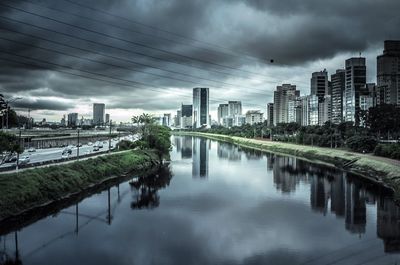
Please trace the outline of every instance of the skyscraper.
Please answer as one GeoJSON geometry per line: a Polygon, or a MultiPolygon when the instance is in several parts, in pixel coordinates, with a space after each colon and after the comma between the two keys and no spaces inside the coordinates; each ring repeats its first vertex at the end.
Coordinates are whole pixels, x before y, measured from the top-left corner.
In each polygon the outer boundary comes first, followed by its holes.
{"type": "Polygon", "coordinates": [[[377,57],[377,89],[379,94],[378,97],[379,101],[378,104],[395,104],[400,105],[400,41],[386,40],[384,43],[384,49],[383,54],[377,57]]]}
{"type": "Polygon", "coordinates": [[[337,124],[341,123],[343,120],[343,96],[345,88],[345,70],[343,69],[338,69],[335,74],[331,75],[332,90],[331,97],[332,102],[331,105],[331,119],[332,123],[337,124]]]}
{"type": "Polygon", "coordinates": [[[274,125],[278,124],[279,123],[287,123],[288,121],[288,104],[289,100],[292,100],[299,96],[300,96],[300,92],[301,91],[297,90],[295,85],[288,84],[284,84],[281,86],[277,86],[277,90],[275,91],[274,92],[274,107],[273,114],[274,112],[273,119],[274,125]]]}
{"type": "Polygon", "coordinates": [[[67,123],[68,127],[74,127],[78,125],[78,113],[69,113],[67,117],[67,123]]]}
{"type": "Polygon", "coordinates": [[[267,118],[268,126],[272,126],[274,125],[274,121],[273,117],[274,117],[273,115],[274,103],[268,103],[267,106],[267,118]]]}
{"type": "Polygon", "coordinates": [[[345,76],[346,78],[345,82],[344,101],[343,107],[344,117],[344,121],[349,122],[354,122],[357,126],[359,123],[359,118],[360,104],[359,106],[360,93],[362,93],[366,83],[366,69],[365,58],[361,57],[351,58],[346,60],[345,64],[346,68],[346,72],[345,76]]]}
{"type": "Polygon", "coordinates": [[[242,105],[241,101],[228,101],[228,115],[232,117],[233,117],[237,115],[242,115],[242,105]]]}
{"type": "Polygon", "coordinates": [[[323,71],[317,72],[312,73],[311,84],[311,94],[313,95],[317,95],[320,103],[324,101],[324,96],[329,94],[328,75],[327,71],[324,69],[323,71]]]}
{"type": "Polygon", "coordinates": [[[199,128],[204,126],[209,127],[210,127],[209,113],[209,88],[194,88],[193,91],[193,128],[199,128]]]}
{"type": "Polygon", "coordinates": [[[93,121],[94,125],[102,125],[104,124],[105,112],[105,104],[103,103],[94,103],[93,106],[93,121]]]}
{"type": "Polygon", "coordinates": [[[229,105],[227,104],[219,104],[218,109],[218,123],[221,125],[223,123],[223,119],[229,115],[229,105]]]}
{"type": "Polygon", "coordinates": [[[181,123],[180,121],[181,128],[191,128],[193,124],[192,118],[193,106],[191,105],[186,105],[182,104],[181,107],[181,123]]]}
{"type": "Polygon", "coordinates": [[[108,124],[109,124],[110,120],[110,114],[106,113],[108,114],[105,114],[105,123],[108,124]]]}

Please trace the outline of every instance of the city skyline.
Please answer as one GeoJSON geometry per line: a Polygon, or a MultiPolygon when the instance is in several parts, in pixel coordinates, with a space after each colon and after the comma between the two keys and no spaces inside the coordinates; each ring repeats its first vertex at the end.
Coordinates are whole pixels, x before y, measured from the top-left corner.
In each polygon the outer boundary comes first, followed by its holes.
{"type": "MultiPolygon", "coordinates": [[[[217,4],[210,1],[202,5],[189,1],[184,7],[175,1],[170,7],[162,6],[156,11],[160,21],[171,18],[169,11],[182,15],[187,22],[183,30],[181,23],[170,21],[168,31],[215,45],[211,46],[195,42],[202,49],[165,40],[171,36],[164,32],[164,39],[135,34],[131,31],[115,28],[115,17],[110,17],[82,8],[81,16],[103,21],[104,33],[124,40],[119,41],[93,33],[93,45],[81,44],[82,40],[73,39],[13,21],[2,20],[5,30],[0,44],[11,54],[16,49],[24,51],[24,56],[50,61],[54,56],[53,63],[74,67],[83,66],[83,70],[112,75],[121,79],[136,80],[153,86],[119,86],[60,73],[59,68],[40,62],[40,67],[7,63],[2,66],[2,75],[7,77],[0,87],[6,96],[23,96],[22,100],[12,103],[24,115],[31,108],[30,115],[37,120],[59,121],[64,114],[77,112],[81,116],[90,117],[92,103],[104,101],[114,121],[129,121],[131,116],[142,112],[163,113],[175,113],[181,103],[191,104],[192,87],[210,87],[210,113],[216,121],[218,104],[231,100],[243,101],[243,112],[254,109],[261,109],[264,113],[267,102],[272,102],[273,92],[278,84],[289,83],[296,85],[303,95],[309,95],[311,73],[326,69],[330,75],[340,68],[344,68],[345,59],[359,56],[360,51],[366,59],[367,71],[367,83],[376,83],[376,57],[382,53],[384,39],[400,39],[396,26],[399,19],[396,15],[385,14],[393,19],[388,23],[382,12],[395,12],[400,4],[395,1],[386,1],[386,5],[363,2],[357,4],[337,1],[328,4],[330,10],[328,15],[325,5],[315,2],[313,8],[307,9],[294,4],[292,11],[274,2],[261,4],[252,0],[247,3],[227,2],[217,4]],[[147,67],[136,67],[112,58],[92,55],[86,52],[51,44],[44,39],[50,39],[61,43],[70,40],[68,44],[98,53],[106,53],[106,49],[98,43],[105,39],[123,49],[134,45],[125,41],[137,41],[155,48],[182,54],[191,57],[201,58],[212,63],[240,69],[240,71],[183,58],[142,47],[134,46],[137,52],[147,50],[149,54],[184,62],[184,66],[129,54],[128,59],[163,69],[159,70],[147,67]],[[321,18],[322,14],[333,20],[357,19],[358,25],[349,22],[345,30],[337,31],[328,26],[329,20],[316,26],[311,20],[321,18]],[[261,21],[267,21],[275,25],[284,22],[296,28],[301,26],[302,31],[274,32],[265,26],[260,26],[261,21]],[[236,18],[240,26],[246,28],[254,38],[245,38],[237,32],[234,25],[228,25],[225,32],[219,32],[223,24],[236,18]],[[109,66],[112,64],[171,77],[176,79],[159,78],[143,73],[139,73],[109,66]],[[213,57],[205,49],[216,49],[217,43],[236,52],[227,56],[227,50],[220,51],[213,57]],[[90,61],[45,51],[41,48],[49,48],[84,57],[90,61]],[[188,76],[169,74],[162,70],[180,71],[188,76]],[[184,83],[175,79],[193,80],[196,84],[184,83]],[[214,70],[230,72],[228,76],[218,74],[214,70]],[[220,83],[188,77],[189,75],[216,81],[220,83]],[[245,13],[249,15],[238,19],[237,13],[245,13]],[[379,14],[371,20],[369,12],[379,14]],[[238,52],[250,53],[251,59],[238,52]],[[189,63],[201,69],[190,68],[189,63]],[[36,47],[24,45],[34,43],[36,47]],[[24,73],[21,81],[21,69],[24,73]],[[330,45],[334,40],[335,46],[330,45]],[[347,13],[342,12],[345,7],[347,13]]],[[[85,29],[97,31],[101,28],[85,18],[79,18],[64,12],[77,13],[77,7],[70,4],[46,1],[37,5],[21,2],[0,5],[0,12],[8,18],[65,33],[72,26],[56,24],[50,27],[44,18],[38,18],[21,10],[50,17],[72,25],[80,25],[83,29],[77,29],[76,37],[83,38],[85,29]],[[49,13],[45,6],[55,12],[49,13]],[[53,9],[63,9],[64,13],[57,11],[53,9]]],[[[146,8],[153,3],[144,4],[138,1],[129,6],[114,4],[112,13],[123,17],[127,11],[137,13],[138,20],[150,25],[155,22],[147,18],[146,8]]],[[[127,56],[126,52],[115,50],[107,56],[127,56]]],[[[12,55],[2,54],[2,58],[16,60],[12,55]]],[[[32,64],[32,60],[17,58],[22,62],[32,64]]],[[[110,7],[103,3],[99,3],[99,9],[110,7]]],[[[120,27],[127,28],[131,22],[127,21],[120,27]]],[[[154,34],[147,27],[146,34],[154,34]]],[[[187,43],[187,39],[179,39],[180,42],[187,43]]]]}

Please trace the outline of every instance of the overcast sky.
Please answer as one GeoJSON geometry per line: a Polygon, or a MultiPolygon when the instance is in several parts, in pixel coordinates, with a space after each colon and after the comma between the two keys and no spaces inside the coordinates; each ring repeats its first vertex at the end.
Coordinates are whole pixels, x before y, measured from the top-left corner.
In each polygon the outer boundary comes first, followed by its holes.
{"type": "Polygon", "coordinates": [[[12,105],[26,115],[28,108],[36,120],[44,118],[51,121],[59,121],[64,113],[77,112],[87,118],[92,117],[92,102],[106,103],[106,110],[114,121],[128,121],[132,115],[144,112],[158,114],[171,112],[175,114],[181,103],[192,104],[192,87],[210,87],[210,111],[215,119],[217,104],[230,100],[242,100],[244,109],[260,109],[265,111],[265,105],[272,100],[273,91],[278,84],[289,83],[297,85],[303,95],[309,94],[311,73],[326,68],[330,76],[337,68],[343,68],[345,59],[362,54],[367,60],[367,82],[376,82],[376,56],[381,53],[384,39],[400,39],[400,0],[394,0],[306,0],[302,1],[294,0],[162,0],[38,0],[18,1],[1,0],[0,5],[0,91],[8,97],[24,97],[12,105]]]}

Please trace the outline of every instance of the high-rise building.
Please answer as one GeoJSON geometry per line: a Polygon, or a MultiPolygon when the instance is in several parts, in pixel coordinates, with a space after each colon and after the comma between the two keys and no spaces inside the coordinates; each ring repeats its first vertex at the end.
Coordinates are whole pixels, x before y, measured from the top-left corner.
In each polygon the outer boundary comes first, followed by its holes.
{"type": "Polygon", "coordinates": [[[248,110],[246,114],[246,123],[252,125],[258,123],[263,122],[263,113],[260,112],[262,111],[256,110],[248,110]]]}
{"type": "Polygon", "coordinates": [[[311,94],[313,95],[317,95],[319,100],[320,103],[324,100],[324,96],[329,94],[329,89],[328,74],[325,68],[323,71],[317,72],[312,73],[311,84],[311,94]]]}
{"type": "Polygon", "coordinates": [[[78,113],[69,113],[67,117],[67,123],[68,127],[74,127],[78,125],[78,113]]]}
{"type": "Polygon", "coordinates": [[[326,95],[325,97],[324,95],[324,100],[321,102],[319,102],[318,107],[319,114],[318,115],[318,124],[322,126],[322,124],[323,126],[326,122],[331,121],[331,110],[332,112],[331,105],[331,95],[326,95]]]}
{"type": "Polygon", "coordinates": [[[331,74],[331,84],[332,88],[331,97],[331,119],[332,123],[336,124],[340,124],[343,120],[343,96],[345,88],[345,70],[343,69],[338,69],[335,74],[331,74]]]}
{"type": "Polygon", "coordinates": [[[242,115],[242,105],[241,101],[228,101],[228,115],[232,117],[233,117],[237,115],[242,115]]]}
{"type": "Polygon", "coordinates": [[[162,124],[163,126],[167,126],[167,127],[171,126],[171,114],[169,113],[164,113],[163,118],[162,124]]]}
{"type": "Polygon", "coordinates": [[[218,109],[218,122],[221,126],[223,123],[223,119],[229,115],[229,105],[227,104],[219,104],[218,109]]]}
{"type": "Polygon", "coordinates": [[[192,128],[193,123],[192,116],[193,110],[193,106],[191,105],[186,105],[182,104],[181,107],[181,120],[180,124],[182,129],[192,128]]]}
{"type": "Polygon", "coordinates": [[[209,88],[194,88],[193,91],[193,115],[192,113],[193,121],[193,128],[197,128],[204,127],[202,126],[210,127],[209,112],[209,88]]]}
{"type": "Polygon", "coordinates": [[[386,40],[384,43],[384,49],[383,54],[377,57],[377,76],[378,104],[395,104],[400,105],[400,40],[386,40]]]}
{"type": "Polygon", "coordinates": [[[273,119],[274,125],[278,124],[279,123],[287,123],[288,121],[288,104],[289,100],[292,100],[299,96],[300,96],[300,91],[296,90],[296,86],[294,85],[288,84],[284,84],[281,86],[277,86],[277,90],[275,91],[274,92],[273,119]]]}
{"type": "Polygon", "coordinates": [[[273,116],[274,103],[268,103],[267,106],[267,120],[268,126],[273,126],[274,124],[274,118],[273,120],[274,114],[273,116]]]}
{"type": "Polygon", "coordinates": [[[301,113],[302,111],[301,120],[301,125],[304,126],[318,125],[319,120],[318,119],[319,111],[318,107],[319,107],[318,97],[315,95],[307,95],[309,96],[304,96],[300,98],[301,102],[301,113]]]}
{"type": "Polygon", "coordinates": [[[93,121],[94,125],[100,126],[98,125],[104,125],[105,111],[105,104],[103,103],[94,103],[93,106],[93,121]]]}
{"type": "Polygon", "coordinates": [[[365,88],[366,80],[366,69],[365,58],[361,57],[351,58],[346,60],[345,65],[346,66],[344,100],[343,108],[344,116],[344,121],[349,122],[354,122],[357,126],[359,123],[359,102],[360,96],[363,92],[363,88],[365,88]]]}
{"type": "Polygon", "coordinates": [[[60,125],[64,127],[64,126],[68,125],[66,123],[66,117],[64,114],[63,117],[60,122],[60,125]]]}
{"type": "Polygon", "coordinates": [[[290,99],[288,102],[288,121],[286,122],[290,123],[294,122],[300,124],[301,124],[302,114],[301,112],[302,104],[300,97],[296,97],[295,99],[290,99]]]}
{"type": "Polygon", "coordinates": [[[106,113],[108,114],[105,114],[105,123],[108,124],[110,123],[110,114],[106,113]]]}
{"type": "Polygon", "coordinates": [[[175,119],[174,126],[179,128],[181,126],[181,122],[182,112],[181,110],[177,110],[176,118],[175,119]]]}

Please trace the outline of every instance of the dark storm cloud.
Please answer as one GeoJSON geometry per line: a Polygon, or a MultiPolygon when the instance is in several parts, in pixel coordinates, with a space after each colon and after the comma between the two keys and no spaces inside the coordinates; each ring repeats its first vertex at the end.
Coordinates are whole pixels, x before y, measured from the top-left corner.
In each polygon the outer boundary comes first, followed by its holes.
{"type": "MultiPolygon", "coordinates": [[[[151,0],[113,1],[101,0],[74,1],[146,24],[155,26],[188,38],[183,38],[78,6],[63,0],[23,1],[13,1],[5,0],[0,3],[0,72],[0,89],[9,96],[23,93],[25,97],[51,95],[69,99],[88,98],[106,98],[111,96],[116,100],[110,105],[117,108],[142,108],[148,110],[164,110],[178,107],[182,98],[165,101],[157,99],[137,101],[145,88],[154,94],[146,94],[150,98],[157,93],[163,93],[166,88],[175,87],[190,89],[196,86],[236,88],[229,85],[194,78],[189,75],[225,82],[233,78],[239,78],[242,84],[246,84],[246,77],[253,76],[248,72],[233,70],[238,68],[253,72],[264,69],[305,65],[316,60],[328,59],[347,52],[360,52],[372,47],[382,46],[383,40],[400,38],[400,17],[398,13],[400,2],[396,0],[375,1],[369,0],[352,1],[342,0],[335,1],[257,0],[240,1],[182,0],[161,1],[151,0]],[[172,52],[168,53],[148,48],[143,45],[172,52]],[[232,50],[239,51],[255,58],[250,58],[232,50]],[[160,68],[179,73],[166,72],[152,67],[160,68]],[[42,6],[64,10],[59,12],[42,6]],[[194,40],[216,44],[211,46],[194,40]],[[273,66],[268,62],[270,58],[275,60],[273,66]],[[175,79],[185,79],[193,82],[183,82],[175,79]],[[155,75],[164,75],[173,79],[164,78],[155,75]],[[75,25],[82,28],[74,28],[66,24],[75,25]],[[82,17],[88,17],[99,21],[88,20],[82,17]],[[139,54],[149,55],[157,58],[150,58],[139,54]],[[73,37],[56,33],[72,34],[73,37]],[[185,56],[178,56],[171,53],[179,53],[185,56]],[[77,77],[77,73],[88,78],[77,77]],[[133,42],[144,44],[134,46],[133,42]],[[53,20],[59,20],[66,23],[59,23],[53,20]],[[65,12],[79,14],[74,16],[65,12]],[[193,61],[189,57],[200,59],[193,61]],[[217,65],[229,66],[224,68],[217,65]]],[[[279,84],[285,80],[269,78],[279,84]]],[[[244,96],[249,92],[238,88],[244,96]]],[[[260,99],[253,95],[254,100],[260,99]]]]}
{"type": "Polygon", "coordinates": [[[71,107],[70,104],[65,103],[48,99],[27,99],[23,99],[12,103],[12,107],[17,108],[23,109],[38,110],[43,110],[41,109],[50,110],[60,110],[64,111],[69,109],[71,107]]]}

